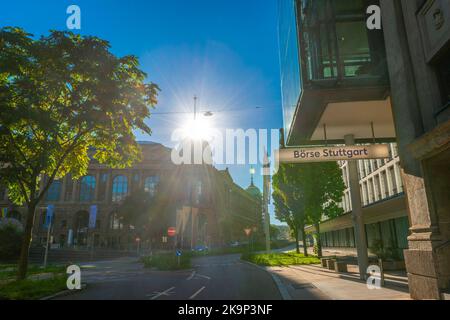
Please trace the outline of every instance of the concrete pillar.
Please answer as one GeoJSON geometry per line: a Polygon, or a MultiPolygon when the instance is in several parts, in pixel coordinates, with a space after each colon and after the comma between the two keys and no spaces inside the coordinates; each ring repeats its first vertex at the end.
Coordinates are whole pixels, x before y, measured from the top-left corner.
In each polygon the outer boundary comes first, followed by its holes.
{"type": "MultiPolygon", "coordinates": [[[[361,196],[357,171],[357,161],[353,160],[348,161],[349,182],[352,206],[352,217],[355,233],[355,240],[359,270],[361,279],[365,280],[368,264],[368,255],[366,238],[365,233],[365,227],[362,212],[361,196]]],[[[346,145],[350,146],[355,144],[354,135],[345,135],[345,141],[346,145]]]]}
{"type": "Polygon", "coordinates": [[[386,198],[386,187],[385,182],[383,178],[382,174],[381,172],[378,176],[380,182],[380,186],[381,190],[380,189],[382,199],[386,198]]]}
{"type": "Polygon", "coordinates": [[[387,169],[386,167],[386,176],[388,192],[388,196],[390,197],[394,195],[393,188],[391,173],[390,168],[389,166],[387,169]]]}
{"type": "Polygon", "coordinates": [[[397,187],[398,193],[401,193],[403,190],[403,183],[401,177],[400,169],[399,166],[399,162],[396,162],[394,166],[394,169],[395,179],[397,187]]]}

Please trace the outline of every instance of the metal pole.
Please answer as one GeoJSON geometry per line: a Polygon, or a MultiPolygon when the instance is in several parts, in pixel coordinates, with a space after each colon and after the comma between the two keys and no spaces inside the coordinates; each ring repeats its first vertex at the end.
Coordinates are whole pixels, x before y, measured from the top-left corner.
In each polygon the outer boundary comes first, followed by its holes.
{"type": "MultiPolygon", "coordinates": [[[[352,217],[355,233],[355,238],[360,276],[362,280],[366,279],[368,264],[368,256],[365,232],[365,226],[362,213],[362,209],[360,188],[357,165],[357,160],[350,160],[348,163],[349,180],[352,208],[352,217]]],[[[345,135],[345,142],[348,147],[355,144],[354,135],[345,135]]]]}
{"type": "Polygon", "coordinates": [[[44,268],[48,267],[47,266],[48,255],[49,247],[50,238],[52,222],[52,220],[51,218],[48,227],[46,243],[44,259],[44,268]]]}

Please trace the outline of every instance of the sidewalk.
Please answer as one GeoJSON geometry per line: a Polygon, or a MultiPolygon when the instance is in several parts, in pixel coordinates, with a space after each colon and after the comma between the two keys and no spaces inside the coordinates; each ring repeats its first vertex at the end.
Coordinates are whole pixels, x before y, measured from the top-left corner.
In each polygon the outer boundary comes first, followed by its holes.
{"type": "Polygon", "coordinates": [[[266,270],[275,275],[286,289],[293,300],[386,300],[409,300],[410,298],[407,287],[395,284],[394,282],[387,282],[385,287],[378,289],[369,289],[364,281],[360,280],[358,274],[352,273],[339,273],[323,268],[319,265],[306,265],[302,266],[276,267],[267,267],[266,270]]]}

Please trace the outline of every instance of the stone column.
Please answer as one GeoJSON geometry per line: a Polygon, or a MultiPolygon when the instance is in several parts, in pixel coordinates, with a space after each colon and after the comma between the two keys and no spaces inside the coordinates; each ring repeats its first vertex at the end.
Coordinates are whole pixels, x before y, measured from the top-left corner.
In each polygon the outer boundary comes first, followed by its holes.
{"type": "Polygon", "coordinates": [[[113,180],[112,172],[110,169],[107,173],[107,177],[106,188],[105,192],[106,192],[105,198],[105,202],[108,204],[111,202],[112,198],[112,178],[113,180]]]}
{"type": "Polygon", "coordinates": [[[386,170],[386,176],[388,192],[388,196],[390,197],[394,195],[393,189],[392,180],[390,169],[390,167],[387,167],[386,170]]]}
{"type": "Polygon", "coordinates": [[[424,135],[424,128],[432,127],[434,102],[432,98],[439,95],[424,94],[424,90],[430,93],[438,89],[438,85],[433,85],[432,69],[423,61],[423,53],[421,32],[417,28],[417,12],[418,1],[403,0],[399,1],[385,0],[380,0],[383,23],[383,28],[391,88],[392,103],[396,129],[401,168],[407,203],[411,234],[408,238],[409,249],[404,251],[405,260],[409,283],[410,294],[413,299],[442,299],[440,288],[446,286],[439,283],[439,263],[445,264],[443,257],[437,254],[438,246],[445,244],[439,231],[439,226],[435,212],[429,205],[426,190],[429,186],[425,182],[420,161],[411,153],[410,146],[416,139],[424,135]]]}
{"type": "Polygon", "coordinates": [[[378,176],[380,182],[380,186],[381,190],[380,189],[382,199],[386,198],[386,188],[387,186],[383,183],[386,181],[384,181],[382,173],[381,172],[378,176]]]}
{"type": "Polygon", "coordinates": [[[66,186],[66,185],[68,182],[67,176],[63,177],[65,178],[62,178],[61,188],[61,192],[59,201],[62,202],[66,201],[65,200],[66,186]]]}
{"type": "Polygon", "coordinates": [[[96,173],[95,178],[95,190],[94,201],[99,201],[99,197],[100,183],[101,175],[99,169],[96,173]]]}
{"type": "MultiPolygon", "coordinates": [[[[352,217],[355,233],[355,238],[360,278],[364,280],[366,279],[366,275],[368,264],[368,255],[366,238],[365,233],[365,227],[362,212],[361,198],[357,168],[357,161],[352,160],[348,162],[349,181],[352,207],[352,217]]],[[[350,146],[355,144],[354,135],[348,135],[344,137],[346,145],[350,146]]]]}
{"type": "Polygon", "coordinates": [[[394,165],[394,169],[395,179],[397,187],[398,193],[401,193],[403,190],[403,184],[400,171],[399,164],[397,161],[394,165]]]}

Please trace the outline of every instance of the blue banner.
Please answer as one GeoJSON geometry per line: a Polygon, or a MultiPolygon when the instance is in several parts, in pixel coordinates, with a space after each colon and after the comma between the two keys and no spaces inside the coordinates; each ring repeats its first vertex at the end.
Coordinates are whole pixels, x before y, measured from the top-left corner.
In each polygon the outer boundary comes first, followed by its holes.
{"type": "Polygon", "coordinates": [[[54,214],[54,205],[48,205],[47,207],[45,223],[44,224],[44,228],[48,228],[49,226],[52,222],[54,214]]]}
{"type": "Polygon", "coordinates": [[[91,229],[95,229],[96,225],[97,207],[97,205],[93,205],[91,206],[90,206],[89,223],[89,228],[91,229]]]}

